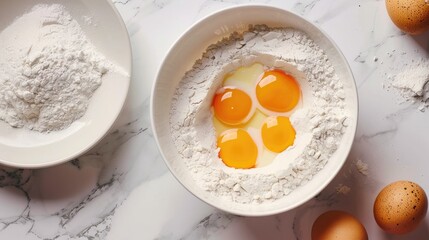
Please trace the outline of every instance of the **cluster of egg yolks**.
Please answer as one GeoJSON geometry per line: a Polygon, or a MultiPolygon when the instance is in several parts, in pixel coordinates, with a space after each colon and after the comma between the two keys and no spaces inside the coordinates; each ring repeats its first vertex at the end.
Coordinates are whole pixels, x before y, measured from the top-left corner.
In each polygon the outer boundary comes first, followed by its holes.
{"type": "MultiPolygon", "coordinates": [[[[225,124],[236,128],[229,129],[221,133],[218,138],[217,145],[220,149],[219,156],[225,164],[230,167],[246,169],[255,167],[258,157],[258,147],[250,135],[246,130],[236,127],[245,126],[253,105],[251,97],[243,91],[232,86],[224,86],[215,94],[212,105],[214,110],[215,117],[225,124]]],[[[279,113],[287,112],[291,110],[297,105],[300,98],[300,89],[298,84],[293,77],[279,70],[268,70],[263,73],[256,85],[255,91],[257,100],[261,106],[268,110],[279,113]]],[[[288,117],[282,116],[269,116],[264,121],[261,127],[261,136],[264,146],[269,150],[275,153],[279,153],[285,150],[294,143],[296,133],[288,117]]]]}
{"type": "Polygon", "coordinates": [[[215,116],[221,121],[226,124],[233,125],[237,125],[242,123],[249,114],[251,110],[252,105],[252,101],[250,97],[244,92],[238,89],[224,89],[217,93],[214,98],[213,104],[215,116]]]}

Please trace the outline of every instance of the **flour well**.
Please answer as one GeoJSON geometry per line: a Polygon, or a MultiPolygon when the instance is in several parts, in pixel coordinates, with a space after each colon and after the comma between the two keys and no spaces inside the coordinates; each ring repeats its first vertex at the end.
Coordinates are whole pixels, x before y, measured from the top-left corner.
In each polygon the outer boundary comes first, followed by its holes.
{"type": "Polygon", "coordinates": [[[35,131],[46,132],[60,130],[67,127],[73,122],[83,116],[90,102],[90,98],[102,82],[102,76],[108,71],[113,68],[88,40],[78,23],[61,5],[56,4],[52,5],[37,5],[29,12],[18,18],[10,25],[0,33],[0,119],[6,122],[13,127],[19,128],[24,127],[35,131]]]}
{"type": "Polygon", "coordinates": [[[254,204],[280,199],[307,182],[323,168],[337,149],[347,126],[348,113],[345,108],[345,93],[343,85],[326,55],[305,33],[292,29],[272,29],[265,26],[256,26],[242,34],[233,34],[228,38],[208,47],[202,58],[197,61],[191,70],[187,72],[178,86],[173,98],[170,116],[170,123],[173,139],[181,158],[176,161],[185,161],[187,168],[181,171],[190,171],[198,186],[214,195],[235,203],[254,204]],[[289,117],[297,133],[295,144],[284,152],[278,155],[270,165],[246,170],[227,168],[218,157],[218,153],[210,106],[215,92],[226,74],[242,66],[248,66],[256,62],[280,69],[295,76],[301,86],[304,104],[289,117]]]}

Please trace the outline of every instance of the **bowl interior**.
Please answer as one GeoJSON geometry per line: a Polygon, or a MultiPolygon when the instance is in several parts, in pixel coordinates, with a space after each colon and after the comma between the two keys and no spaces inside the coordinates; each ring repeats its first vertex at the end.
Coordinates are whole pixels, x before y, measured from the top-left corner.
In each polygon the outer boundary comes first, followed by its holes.
{"type": "Polygon", "coordinates": [[[161,67],[152,93],[152,122],[156,138],[162,154],[170,170],[183,185],[196,196],[219,209],[239,215],[256,216],[268,215],[286,211],[298,206],[316,195],[333,179],[345,161],[350,150],[356,132],[358,109],[357,94],[353,76],[345,59],[334,43],[320,29],[297,15],[284,10],[267,6],[247,5],[227,9],[218,12],[202,20],[189,29],[172,47],[161,67]],[[312,180],[281,199],[270,203],[264,203],[259,205],[227,204],[219,198],[215,198],[199,188],[188,171],[183,161],[178,154],[170,133],[169,116],[172,98],[176,87],[186,71],[190,69],[196,59],[200,58],[207,46],[216,42],[236,31],[241,32],[248,29],[249,24],[265,24],[271,27],[290,27],[304,31],[326,52],[339,77],[343,82],[346,93],[346,104],[350,119],[349,125],[343,137],[343,141],[339,148],[326,165],[312,180]]]}
{"type": "Polygon", "coordinates": [[[29,11],[37,4],[59,4],[64,5],[66,9],[79,24],[89,39],[97,49],[101,53],[110,61],[123,69],[125,74],[109,73],[102,77],[103,82],[94,94],[85,115],[76,121],[67,129],[46,134],[24,129],[11,128],[7,123],[0,121],[0,163],[14,167],[33,168],[51,166],[74,158],[83,153],[93,146],[107,133],[119,114],[125,101],[130,80],[131,64],[131,50],[127,31],[120,17],[110,2],[105,0],[79,0],[75,1],[59,0],[17,0],[12,3],[8,1],[0,1],[0,32],[4,29],[18,17],[29,11]],[[91,23],[86,22],[84,17],[89,17],[91,23]]]}

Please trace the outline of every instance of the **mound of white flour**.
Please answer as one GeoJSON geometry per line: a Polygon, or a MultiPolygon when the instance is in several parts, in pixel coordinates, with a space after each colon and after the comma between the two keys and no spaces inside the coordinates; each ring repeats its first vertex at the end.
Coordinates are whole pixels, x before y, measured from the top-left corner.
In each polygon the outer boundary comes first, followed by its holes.
{"type": "Polygon", "coordinates": [[[170,116],[171,131],[174,141],[181,158],[176,161],[184,161],[199,187],[217,196],[238,203],[253,203],[258,204],[265,201],[271,201],[281,198],[308,181],[321,170],[338,147],[347,126],[348,113],[345,109],[345,93],[342,85],[326,55],[305,33],[292,29],[271,29],[264,26],[256,26],[242,34],[236,34],[209,47],[204,54],[186,74],[179,84],[173,98],[170,116]],[[298,155],[288,158],[288,153],[280,154],[269,166],[245,170],[226,167],[218,157],[218,152],[210,107],[214,93],[219,86],[225,74],[242,66],[247,66],[258,61],[264,65],[279,68],[289,72],[297,71],[302,73],[311,93],[311,99],[303,99],[305,106],[294,112],[290,118],[298,136],[308,135],[309,139],[304,146],[296,146],[297,140],[292,148],[302,149],[298,155]]]}
{"type": "Polygon", "coordinates": [[[428,86],[429,78],[429,61],[425,59],[421,59],[421,60],[412,65],[407,67],[397,74],[393,76],[390,76],[386,85],[388,89],[393,88],[402,98],[406,102],[416,103],[419,104],[419,111],[425,111],[429,106],[429,84],[428,86]]]}
{"type": "Polygon", "coordinates": [[[0,119],[15,127],[25,127],[34,131],[46,132],[64,129],[74,121],[82,117],[86,111],[91,98],[96,89],[101,85],[102,76],[112,67],[89,41],[76,20],[59,4],[53,5],[37,5],[29,12],[18,18],[0,33],[0,119]]]}

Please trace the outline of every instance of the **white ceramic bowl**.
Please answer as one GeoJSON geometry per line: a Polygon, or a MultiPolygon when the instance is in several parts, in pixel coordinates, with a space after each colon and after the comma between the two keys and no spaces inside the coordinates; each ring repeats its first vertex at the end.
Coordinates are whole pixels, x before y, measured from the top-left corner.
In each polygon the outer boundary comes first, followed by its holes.
{"type": "Polygon", "coordinates": [[[301,17],[287,11],[273,7],[257,5],[246,5],[224,9],[205,18],[194,25],[180,37],[170,50],[160,69],[153,88],[151,105],[152,125],[158,145],[167,165],[176,178],[194,195],[211,205],[225,211],[235,214],[249,216],[259,216],[275,214],[292,209],[304,203],[320,192],[336,175],[345,161],[351,148],[357,126],[358,106],[356,86],[347,62],[338,48],[328,36],[316,26],[301,17]],[[169,115],[172,102],[172,97],[177,86],[186,71],[191,68],[195,60],[200,58],[207,46],[216,42],[236,31],[241,32],[247,29],[248,24],[265,24],[272,27],[290,27],[304,31],[325,51],[335,69],[336,73],[343,82],[346,92],[346,105],[350,115],[350,122],[339,148],[321,171],[315,175],[313,179],[283,198],[273,202],[256,205],[231,204],[213,196],[198,187],[187,168],[184,162],[179,156],[170,134],[169,115]]]}
{"type": "Polygon", "coordinates": [[[70,160],[82,154],[96,144],[109,130],[117,118],[125,102],[130,81],[131,65],[131,49],[127,31],[122,20],[111,1],[103,0],[76,0],[72,1],[64,0],[18,0],[14,1],[0,1],[0,31],[6,28],[16,18],[31,10],[35,4],[49,4],[58,3],[64,5],[66,9],[80,24],[83,30],[94,45],[106,58],[124,70],[127,74],[103,77],[103,82],[94,94],[85,115],[80,119],[76,121],[67,129],[46,134],[24,129],[12,128],[6,123],[0,120],[0,163],[8,166],[26,168],[37,168],[50,166],[70,160]],[[84,16],[91,17],[92,24],[86,24],[84,16]]]}

